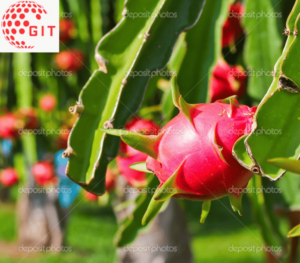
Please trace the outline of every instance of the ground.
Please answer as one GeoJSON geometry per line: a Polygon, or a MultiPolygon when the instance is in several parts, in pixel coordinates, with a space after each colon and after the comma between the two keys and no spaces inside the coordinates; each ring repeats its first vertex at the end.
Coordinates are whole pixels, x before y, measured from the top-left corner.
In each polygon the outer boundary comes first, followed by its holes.
{"type": "MultiPolygon", "coordinates": [[[[66,245],[71,247],[72,251],[58,254],[45,253],[30,253],[18,252],[16,224],[15,204],[0,204],[0,262],[11,263],[39,263],[70,262],[75,263],[90,262],[113,263],[115,258],[115,250],[113,246],[113,236],[117,229],[117,225],[116,220],[112,211],[109,207],[99,207],[97,204],[80,202],[77,207],[75,202],[75,208],[70,215],[67,233],[66,245]]],[[[260,263],[265,262],[264,257],[264,253],[246,252],[239,253],[230,251],[230,246],[260,246],[262,243],[262,239],[258,229],[251,218],[251,207],[248,201],[244,199],[244,216],[240,217],[230,209],[228,198],[224,198],[219,201],[212,202],[212,209],[206,223],[203,225],[199,223],[199,217],[201,210],[201,203],[197,202],[189,202],[185,203],[185,209],[188,211],[187,216],[189,223],[189,228],[192,235],[192,247],[195,259],[195,263],[228,263],[252,263],[250,262],[260,263]]]]}

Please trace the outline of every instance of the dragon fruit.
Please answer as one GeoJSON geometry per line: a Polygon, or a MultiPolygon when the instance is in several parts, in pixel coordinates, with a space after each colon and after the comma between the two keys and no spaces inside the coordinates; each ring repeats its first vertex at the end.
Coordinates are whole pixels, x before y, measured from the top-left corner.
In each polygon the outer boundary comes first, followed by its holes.
{"type": "Polygon", "coordinates": [[[90,202],[94,202],[98,200],[98,196],[89,192],[85,191],[84,192],[84,196],[86,200],[90,202]]]}
{"type": "Polygon", "coordinates": [[[79,51],[81,50],[72,49],[74,50],[67,51],[63,51],[56,55],[55,58],[56,63],[59,69],[69,71],[73,72],[76,72],[80,70],[84,65],[84,60],[85,58],[83,52],[79,51]]]}
{"type": "Polygon", "coordinates": [[[116,174],[112,171],[109,169],[107,169],[106,176],[106,183],[105,181],[106,191],[109,192],[110,192],[114,190],[116,183],[116,174]]]}
{"type": "Polygon", "coordinates": [[[41,98],[39,102],[39,106],[43,111],[47,112],[51,112],[55,109],[57,102],[56,97],[52,94],[46,94],[41,98]]]}
{"type": "Polygon", "coordinates": [[[38,185],[43,186],[56,183],[57,179],[55,176],[54,169],[53,165],[49,162],[45,161],[43,161],[36,164],[32,167],[32,172],[34,179],[38,185]]]}
{"type": "Polygon", "coordinates": [[[13,139],[18,137],[19,135],[18,130],[22,128],[22,120],[20,123],[20,121],[15,114],[11,113],[8,113],[0,117],[0,137],[2,138],[9,139],[13,139]]]}
{"type": "Polygon", "coordinates": [[[7,168],[1,172],[0,181],[2,184],[3,185],[7,187],[10,187],[18,183],[18,176],[16,170],[13,168],[7,168]]]}
{"type": "Polygon", "coordinates": [[[232,154],[232,149],[236,141],[242,136],[250,132],[256,108],[250,108],[244,105],[239,105],[234,97],[208,104],[188,104],[179,93],[179,89],[174,78],[172,82],[173,102],[181,112],[167,124],[158,135],[151,135],[147,136],[122,130],[103,129],[107,133],[120,136],[123,141],[132,147],[148,155],[145,168],[153,172],[158,177],[160,184],[150,203],[147,211],[143,219],[143,224],[147,224],[158,212],[164,202],[172,197],[176,197],[194,200],[203,201],[201,223],[207,217],[210,207],[211,201],[228,195],[233,209],[241,214],[241,191],[234,191],[234,189],[244,189],[254,173],[242,167],[234,158],[232,154]]]}
{"type": "Polygon", "coordinates": [[[70,41],[76,34],[76,28],[73,21],[70,19],[63,19],[61,20],[60,20],[59,24],[60,40],[62,43],[66,43],[70,41]]]}
{"type": "Polygon", "coordinates": [[[235,95],[239,98],[243,96],[246,90],[246,83],[247,77],[244,70],[241,66],[235,66],[231,67],[223,60],[219,60],[213,72],[213,75],[211,80],[209,93],[210,101],[212,102],[229,97],[235,95]]]}
{"type": "Polygon", "coordinates": [[[243,35],[243,29],[241,23],[241,19],[242,15],[244,12],[244,7],[241,2],[236,2],[235,4],[230,6],[230,8],[228,18],[225,22],[223,26],[222,45],[223,47],[232,46],[233,46],[238,39],[243,35]]]}
{"type": "MultiPolygon", "coordinates": [[[[120,154],[116,159],[118,167],[121,173],[125,178],[128,183],[133,186],[138,187],[144,186],[147,182],[146,177],[146,172],[137,171],[130,169],[130,165],[139,162],[144,162],[148,158],[147,154],[141,152],[127,145],[123,142],[121,142],[120,150],[120,154]]],[[[137,132],[141,134],[148,135],[158,135],[159,127],[151,121],[147,120],[134,118],[129,122],[125,126],[126,130],[133,132],[137,132]]]]}

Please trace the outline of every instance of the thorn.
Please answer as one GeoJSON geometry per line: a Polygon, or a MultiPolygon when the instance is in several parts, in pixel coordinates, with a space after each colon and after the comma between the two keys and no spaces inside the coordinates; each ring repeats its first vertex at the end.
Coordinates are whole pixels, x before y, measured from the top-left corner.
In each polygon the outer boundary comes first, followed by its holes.
{"type": "Polygon", "coordinates": [[[286,28],[285,28],[283,33],[284,35],[289,36],[290,34],[290,30],[286,28]]]}
{"type": "Polygon", "coordinates": [[[296,37],[298,34],[298,30],[294,30],[293,33],[294,36],[296,37]]]}
{"type": "Polygon", "coordinates": [[[113,129],[114,128],[113,125],[113,121],[115,120],[111,119],[107,121],[106,121],[103,126],[105,129],[113,129]]]}
{"type": "Polygon", "coordinates": [[[75,155],[76,157],[76,155],[73,150],[69,145],[68,148],[64,151],[62,155],[63,159],[69,158],[71,155],[75,155]]]}
{"type": "Polygon", "coordinates": [[[104,59],[100,54],[96,53],[95,58],[99,66],[99,70],[105,73],[107,73],[107,68],[106,66],[107,60],[104,59]]]}
{"type": "Polygon", "coordinates": [[[77,102],[78,103],[74,106],[69,108],[69,112],[73,115],[78,114],[76,113],[81,114],[83,112],[84,108],[85,107],[81,104],[80,104],[77,102]]]}

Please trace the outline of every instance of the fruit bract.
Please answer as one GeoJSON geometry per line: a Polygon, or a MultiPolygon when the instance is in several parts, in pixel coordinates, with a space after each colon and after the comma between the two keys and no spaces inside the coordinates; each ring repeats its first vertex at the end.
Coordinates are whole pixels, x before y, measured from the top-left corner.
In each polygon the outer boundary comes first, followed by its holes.
{"type": "Polygon", "coordinates": [[[153,135],[146,136],[137,133],[133,134],[127,131],[113,130],[104,130],[113,135],[120,135],[123,141],[136,149],[148,155],[146,163],[147,169],[155,173],[161,183],[155,193],[143,220],[144,224],[148,223],[158,211],[163,202],[174,196],[187,199],[204,201],[203,208],[202,222],[204,221],[210,207],[210,201],[228,195],[230,199],[233,209],[241,214],[241,192],[234,189],[244,189],[247,185],[252,176],[252,172],[242,167],[233,157],[232,150],[234,143],[243,135],[250,133],[256,108],[250,108],[244,105],[239,105],[234,97],[208,104],[188,104],[179,93],[179,89],[173,78],[173,102],[181,112],[167,124],[157,136],[153,135]]]}
{"type": "Polygon", "coordinates": [[[228,16],[228,18],[225,22],[223,26],[222,41],[222,46],[225,47],[234,45],[235,42],[240,38],[243,33],[243,29],[241,23],[241,18],[244,12],[244,8],[242,4],[243,3],[237,2],[235,4],[230,6],[230,10],[228,16]]]}
{"type": "Polygon", "coordinates": [[[213,75],[211,79],[210,87],[209,92],[210,101],[212,102],[232,96],[237,95],[239,98],[243,96],[246,90],[246,85],[247,75],[241,66],[235,66],[231,67],[223,60],[219,60],[215,68],[214,67],[213,75]]]}
{"type": "MultiPolygon", "coordinates": [[[[141,187],[147,183],[146,177],[146,173],[139,171],[132,170],[129,166],[135,163],[146,161],[147,157],[147,154],[141,152],[127,145],[123,142],[121,142],[120,153],[116,159],[118,167],[121,173],[129,184],[136,187],[141,187]]],[[[147,120],[134,118],[129,122],[125,125],[125,129],[134,133],[135,132],[146,135],[158,135],[159,127],[151,121],[147,120]]]]}
{"type": "Polygon", "coordinates": [[[13,168],[8,168],[4,170],[1,173],[0,179],[1,183],[5,186],[10,187],[14,185],[18,182],[18,176],[16,170],[13,168]]]}

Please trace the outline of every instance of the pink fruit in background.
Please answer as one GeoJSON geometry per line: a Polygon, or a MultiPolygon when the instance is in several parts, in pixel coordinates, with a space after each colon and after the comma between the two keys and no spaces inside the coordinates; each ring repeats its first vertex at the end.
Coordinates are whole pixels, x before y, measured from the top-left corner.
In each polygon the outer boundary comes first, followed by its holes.
{"type": "Polygon", "coordinates": [[[53,183],[57,180],[56,179],[53,166],[50,162],[45,161],[35,164],[32,168],[32,173],[35,180],[38,185],[44,186],[48,184],[53,183]]]}
{"type": "Polygon", "coordinates": [[[223,60],[219,60],[213,72],[213,75],[210,84],[209,96],[211,102],[229,97],[235,95],[239,97],[243,96],[246,90],[246,85],[247,75],[241,66],[235,66],[231,67],[223,60]]]}
{"type": "Polygon", "coordinates": [[[27,108],[22,108],[18,110],[15,114],[16,115],[18,119],[22,120],[24,123],[23,125],[24,129],[36,129],[38,126],[38,121],[37,114],[34,108],[30,107],[25,107],[27,108]]]}
{"type": "Polygon", "coordinates": [[[106,191],[109,192],[113,191],[115,187],[116,183],[116,174],[115,174],[109,169],[107,169],[106,176],[106,181],[105,186],[106,184],[106,191]]]}
{"type": "Polygon", "coordinates": [[[66,43],[72,39],[74,37],[76,30],[75,26],[72,20],[70,19],[61,19],[59,25],[60,37],[60,41],[64,43],[66,43]]]}
{"type": "Polygon", "coordinates": [[[93,202],[98,200],[98,196],[86,191],[84,191],[84,195],[87,201],[89,201],[93,202]]]}
{"type": "Polygon", "coordinates": [[[22,122],[20,122],[18,118],[14,114],[10,113],[8,113],[0,117],[0,137],[3,138],[11,138],[9,139],[15,138],[19,136],[18,130],[22,128],[22,122]]]}
{"type": "MultiPolygon", "coordinates": [[[[118,167],[121,173],[125,178],[128,183],[133,186],[139,187],[145,185],[147,181],[146,180],[146,173],[138,171],[132,170],[129,166],[135,163],[144,161],[147,159],[147,155],[127,145],[123,142],[121,142],[120,150],[120,154],[116,159],[118,167]]],[[[126,130],[146,135],[154,135],[158,134],[159,127],[151,121],[140,119],[135,118],[128,122],[125,126],[126,130]]]]}
{"type": "Polygon", "coordinates": [[[63,51],[56,55],[55,58],[56,63],[59,68],[63,70],[75,72],[79,71],[84,65],[84,55],[81,51],[72,49],[74,50],[68,51],[63,51]]]}
{"type": "Polygon", "coordinates": [[[47,94],[43,96],[42,97],[39,102],[39,106],[43,111],[50,112],[54,110],[56,106],[57,101],[55,96],[52,94],[47,94]]]}
{"type": "Polygon", "coordinates": [[[12,168],[8,168],[4,170],[1,173],[0,177],[0,181],[2,184],[3,185],[7,187],[10,187],[14,185],[18,182],[18,176],[16,170],[12,168]]]}
{"type": "Polygon", "coordinates": [[[218,199],[224,196],[229,196],[233,209],[241,214],[241,192],[247,185],[253,173],[240,165],[233,157],[232,150],[235,143],[240,137],[250,132],[254,114],[256,109],[243,105],[239,105],[236,99],[232,97],[225,100],[207,104],[188,104],[179,93],[179,89],[173,78],[172,87],[174,104],[181,112],[167,124],[158,135],[147,136],[140,134],[120,130],[104,129],[108,134],[121,136],[123,141],[138,150],[148,155],[145,168],[151,171],[158,177],[160,184],[154,195],[143,220],[143,224],[147,224],[158,212],[163,202],[174,196],[187,199],[203,201],[202,222],[204,222],[209,210],[211,200],[218,199]]]}
{"type": "Polygon", "coordinates": [[[242,15],[244,12],[244,8],[242,4],[243,3],[237,2],[235,4],[230,6],[230,10],[228,15],[228,19],[225,22],[223,26],[222,41],[222,46],[225,47],[232,45],[243,35],[243,29],[241,23],[241,19],[242,15]]]}

